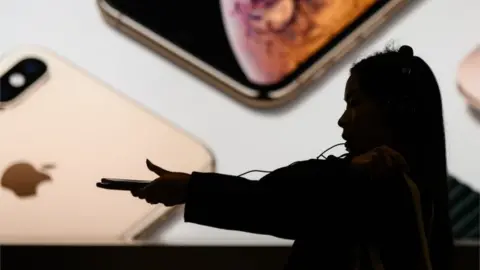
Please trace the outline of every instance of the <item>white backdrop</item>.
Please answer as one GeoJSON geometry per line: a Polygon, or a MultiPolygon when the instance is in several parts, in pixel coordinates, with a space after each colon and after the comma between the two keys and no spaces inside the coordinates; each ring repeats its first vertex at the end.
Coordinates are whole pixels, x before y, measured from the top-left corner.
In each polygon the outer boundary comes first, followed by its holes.
{"type": "MultiPolygon", "coordinates": [[[[213,151],[217,158],[218,172],[236,174],[252,169],[262,169],[271,170],[298,160],[311,158],[326,148],[341,141],[341,132],[336,123],[344,108],[343,91],[349,68],[356,59],[383,48],[392,41],[399,45],[408,44],[431,65],[436,74],[442,89],[446,124],[449,170],[455,175],[480,191],[480,167],[477,161],[477,153],[480,149],[480,123],[468,113],[464,100],[457,90],[455,81],[456,71],[459,61],[480,42],[480,0],[426,0],[418,1],[376,34],[363,46],[355,50],[331,70],[329,74],[297,102],[285,109],[266,112],[258,111],[242,106],[212,87],[207,85],[109,27],[103,22],[94,1],[62,0],[1,0],[0,5],[0,53],[5,53],[19,45],[38,44],[52,49],[119,90],[203,140],[213,151]]],[[[187,224],[176,224],[165,236],[168,243],[229,244],[289,244],[290,242],[270,237],[218,230],[187,224]]]]}

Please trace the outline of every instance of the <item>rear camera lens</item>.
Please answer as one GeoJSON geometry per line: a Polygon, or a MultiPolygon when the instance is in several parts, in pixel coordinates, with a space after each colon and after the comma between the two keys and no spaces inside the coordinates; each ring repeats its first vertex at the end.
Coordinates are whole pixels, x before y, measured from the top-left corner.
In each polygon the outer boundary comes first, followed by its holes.
{"type": "Polygon", "coordinates": [[[1,74],[0,81],[0,102],[6,102],[10,101],[14,99],[22,93],[43,76],[47,71],[47,67],[45,63],[39,59],[33,58],[26,58],[15,65],[9,70],[5,73],[1,74]]]}
{"type": "Polygon", "coordinates": [[[24,69],[25,69],[25,73],[30,74],[30,73],[34,73],[37,68],[36,63],[31,62],[27,62],[29,63],[26,63],[24,69]]]}

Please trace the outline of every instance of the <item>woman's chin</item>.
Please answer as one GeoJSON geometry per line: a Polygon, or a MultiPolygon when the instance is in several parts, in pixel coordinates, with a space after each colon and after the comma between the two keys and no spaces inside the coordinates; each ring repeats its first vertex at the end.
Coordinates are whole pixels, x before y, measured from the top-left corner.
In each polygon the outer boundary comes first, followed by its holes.
{"type": "Polygon", "coordinates": [[[361,152],[357,149],[354,147],[352,147],[351,143],[346,142],[345,144],[345,148],[349,155],[353,155],[353,156],[361,154],[361,152]]]}

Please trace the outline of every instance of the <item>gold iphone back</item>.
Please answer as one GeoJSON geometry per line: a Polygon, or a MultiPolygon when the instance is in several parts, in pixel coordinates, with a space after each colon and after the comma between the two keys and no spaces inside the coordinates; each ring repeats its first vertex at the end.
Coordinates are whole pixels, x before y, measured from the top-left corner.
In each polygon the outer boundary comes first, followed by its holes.
{"type": "Polygon", "coordinates": [[[28,47],[14,51],[0,59],[0,75],[4,73],[21,60],[28,57],[40,58],[48,67],[46,75],[12,102],[0,104],[0,181],[0,244],[132,244],[142,240],[136,237],[166,217],[171,209],[163,206],[154,206],[132,197],[129,192],[98,189],[95,184],[103,177],[151,180],[156,176],[145,167],[146,158],[171,170],[184,172],[199,171],[213,171],[215,159],[205,146],[185,133],[107,86],[46,49],[35,47],[28,47]]]}
{"type": "Polygon", "coordinates": [[[459,90],[465,97],[468,103],[474,107],[480,110],[480,80],[479,76],[480,72],[480,46],[478,46],[466,56],[459,65],[457,77],[457,82],[459,90]]]}

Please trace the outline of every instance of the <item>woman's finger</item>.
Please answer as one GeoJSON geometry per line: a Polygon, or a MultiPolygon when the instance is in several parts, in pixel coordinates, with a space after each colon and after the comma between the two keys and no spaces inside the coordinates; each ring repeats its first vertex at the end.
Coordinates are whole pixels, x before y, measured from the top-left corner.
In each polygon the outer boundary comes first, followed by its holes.
{"type": "Polygon", "coordinates": [[[131,190],[131,192],[132,196],[137,197],[138,197],[138,190],[131,190]]]}
{"type": "Polygon", "coordinates": [[[148,184],[146,187],[139,189],[136,193],[138,198],[143,199],[145,199],[147,197],[148,191],[148,184]]]}
{"type": "Polygon", "coordinates": [[[156,174],[161,177],[162,176],[167,173],[171,173],[170,172],[154,164],[150,161],[147,158],[146,163],[148,169],[156,174]]]}
{"type": "Polygon", "coordinates": [[[154,198],[147,197],[146,200],[147,203],[152,204],[158,204],[158,201],[154,198]]]}

